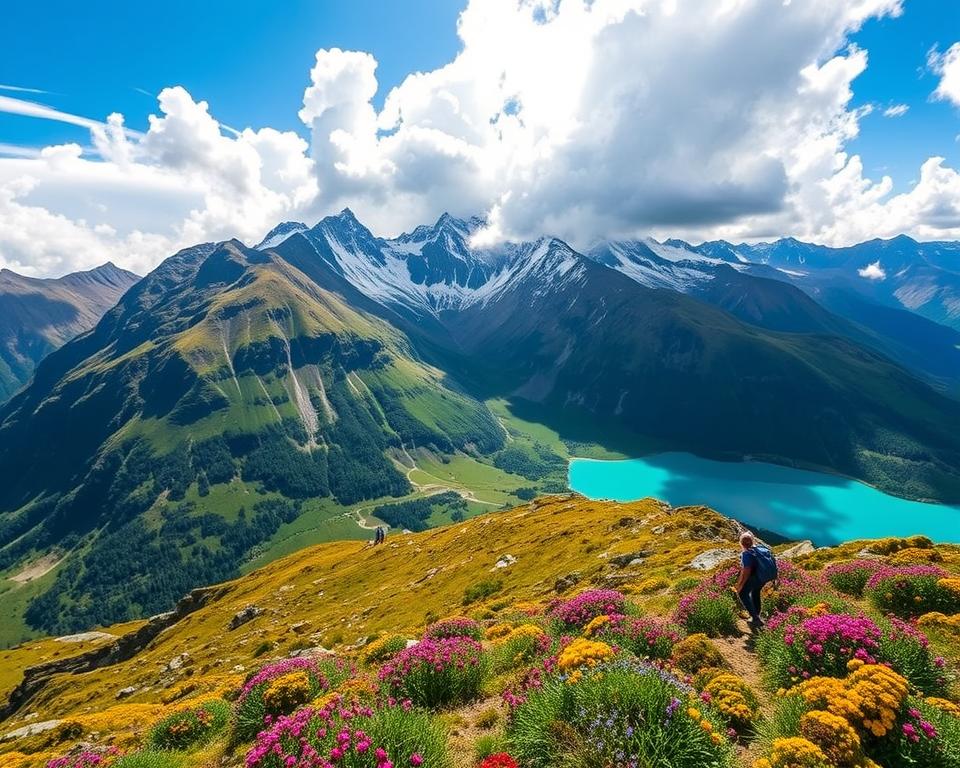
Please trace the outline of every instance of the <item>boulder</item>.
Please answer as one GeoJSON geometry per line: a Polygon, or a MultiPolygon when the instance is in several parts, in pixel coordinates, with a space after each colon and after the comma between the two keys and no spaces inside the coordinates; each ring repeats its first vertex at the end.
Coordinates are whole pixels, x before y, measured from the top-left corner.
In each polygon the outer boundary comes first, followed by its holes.
{"type": "Polygon", "coordinates": [[[263,609],[253,605],[248,605],[234,615],[229,623],[229,629],[233,630],[247,623],[263,613],[263,609]]]}
{"type": "Polygon", "coordinates": [[[563,593],[567,591],[577,584],[582,580],[582,574],[577,570],[555,580],[554,589],[557,593],[563,593]]]}
{"type": "Polygon", "coordinates": [[[517,562],[517,558],[509,554],[504,554],[506,555],[501,556],[494,566],[494,569],[500,569],[508,567],[513,564],[517,562]]]}
{"type": "Polygon", "coordinates": [[[119,690],[116,694],[116,699],[122,699],[127,698],[131,696],[139,689],[135,686],[129,686],[119,690]]]}
{"type": "Polygon", "coordinates": [[[621,568],[631,565],[638,565],[642,564],[643,560],[651,554],[649,550],[640,550],[616,556],[609,558],[610,563],[616,567],[621,568]]]}
{"type": "Polygon", "coordinates": [[[172,658],[166,665],[165,669],[168,671],[173,671],[181,668],[189,658],[189,654],[185,652],[172,658]]]}
{"type": "Polygon", "coordinates": [[[804,540],[784,550],[776,556],[780,558],[789,559],[814,552],[816,548],[810,540],[804,540]]]}
{"type": "Polygon", "coordinates": [[[116,636],[105,632],[95,631],[89,631],[55,638],[55,642],[66,643],[78,643],[102,640],[109,640],[116,639],[116,636]]]}
{"type": "Polygon", "coordinates": [[[9,732],[0,737],[0,741],[5,741],[14,740],[38,734],[53,729],[60,725],[61,720],[51,720],[29,724],[9,732]]]}
{"type": "Polygon", "coordinates": [[[695,570],[707,571],[712,569],[721,563],[737,559],[740,553],[740,549],[726,548],[716,548],[705,551],[697,556],[690,562],[689,567],[695,570]]]}

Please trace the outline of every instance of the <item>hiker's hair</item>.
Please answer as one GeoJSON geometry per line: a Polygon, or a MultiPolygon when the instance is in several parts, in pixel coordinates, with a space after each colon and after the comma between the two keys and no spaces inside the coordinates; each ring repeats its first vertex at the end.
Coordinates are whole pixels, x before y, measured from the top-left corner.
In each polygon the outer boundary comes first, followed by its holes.
{"type": "Polygon", "coordinates": [[[745,548],[751,548],[754,544],[754,537],[752,533],[748,531],[744,531],[740,536],[740,542],[741,546],[745,548]]]}

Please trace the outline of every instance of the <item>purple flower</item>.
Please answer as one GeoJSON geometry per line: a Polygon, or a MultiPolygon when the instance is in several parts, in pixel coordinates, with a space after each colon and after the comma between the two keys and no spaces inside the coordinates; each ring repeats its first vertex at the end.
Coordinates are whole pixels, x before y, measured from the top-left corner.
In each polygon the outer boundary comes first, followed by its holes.
{"type": "Polygon", "coordinates": [[[549,613],[569,627],[577,627],[581,628],[594,618],[601,615],[624,614],[625,600],[624,595],[616,590],[602,589],[593,589],[584,591],[570,599],[559,602],[550,607],[549,613]]]}

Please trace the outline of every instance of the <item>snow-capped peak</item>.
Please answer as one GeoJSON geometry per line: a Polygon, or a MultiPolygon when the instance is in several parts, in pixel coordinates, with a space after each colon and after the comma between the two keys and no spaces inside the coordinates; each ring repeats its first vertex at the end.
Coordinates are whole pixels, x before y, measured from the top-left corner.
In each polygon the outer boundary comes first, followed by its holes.
{"type": "Polygon", "coordinates": [[[305,232],[309,229],[305,223],[289,221],[291,222],[284,222],[271,229],[264,238],[255,248],[258,250],[264,250],[275,247],[294,234],[305,232]]]}

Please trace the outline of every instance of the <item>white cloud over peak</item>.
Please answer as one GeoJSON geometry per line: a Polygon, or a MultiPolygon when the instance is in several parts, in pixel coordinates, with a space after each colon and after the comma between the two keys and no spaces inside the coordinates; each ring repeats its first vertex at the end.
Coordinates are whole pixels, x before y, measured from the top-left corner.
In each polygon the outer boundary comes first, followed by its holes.
{"type": "Polygon", "coordinates": [[[875,261],[860,269],[858,271],[859,276],[869,280],[884,280],[886,277],[886,273],[879,261],[875,261]]]}
{"type": "MultiPolygon", "coordinates": [[[[868,51],[851,46],[849,37],[868,18],[899,15],[902,0],[809,0],[782,4],[766,0],[472,0],[458,21],[461,51],[443,67],[410,75],[375,108],[377,62],[369,52],[318,50],[299,113],[310,139],[268,128],[231,131],[182,87],[164,88],[145,134],[128,132],[120,114],[89,124],[94,155],[68,146],[0,160],[0,264],[43,275],[112,260],[143,271],[183,244],[235,236],[253,243],[282,219],[312,220],[348,205],[379,234],[395,234],[449,210],[458,214],[486,213],[491,226],[481,236],[488,240],[552,233],[581,246],[596,237],[642,235],[740,239],[793,236],[838,244],[905,233],[922,238],[960,237],[960,176],[940,158],[929,158],[911,190],[896,195],[892,178],[868,179],[860,158],[845,151],[871,108],[852,106],[855,79],[869,66],[868,51]]],[[[959,46],[931,55],[930,65],[941,75],[938,98],[952,99],[959,46]]],[[[882,111],[890,118],[905,113],[906,105],[891,105],[882,111]]]]}

